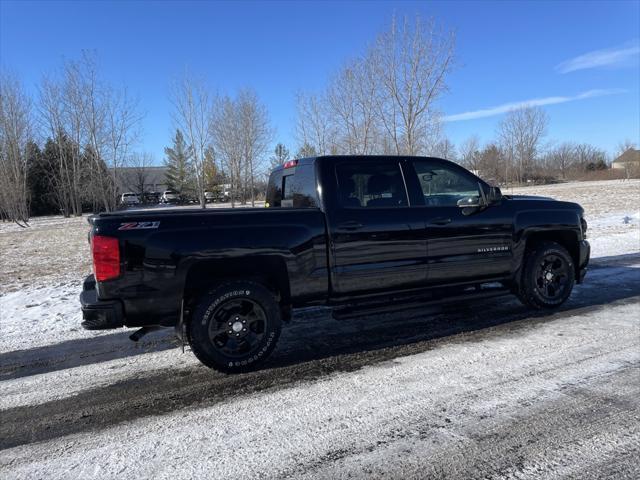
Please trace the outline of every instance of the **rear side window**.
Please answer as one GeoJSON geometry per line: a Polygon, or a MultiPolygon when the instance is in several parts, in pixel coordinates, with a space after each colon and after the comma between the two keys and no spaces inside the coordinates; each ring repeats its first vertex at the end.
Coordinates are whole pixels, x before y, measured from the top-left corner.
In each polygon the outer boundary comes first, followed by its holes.
{"type": "Polygon", "coordinates": [[[315,172],[312,164],[305,164],[291,168],[275,171],[270,176],[267,194],[267,201],[270,207],[299,208],[317,208],[319,204],[318,200],[316,184],[315,172]]]}
{"type": "Polygon", "coordinates": [[[407,196],[398,162],[360,162],[358,163],[341,164],[336,166],[336,172],[338,183],[338,193],[341,206],[349,208],[394,207],[408,206],[407,196]]]}

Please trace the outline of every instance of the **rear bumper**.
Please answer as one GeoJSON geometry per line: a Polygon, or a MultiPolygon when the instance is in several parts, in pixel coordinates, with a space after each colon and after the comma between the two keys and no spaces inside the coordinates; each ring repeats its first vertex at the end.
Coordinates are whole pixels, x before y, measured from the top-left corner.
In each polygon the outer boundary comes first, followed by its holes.
{"type": "Polygon", "coordinates": [[[588,265],[590,258],[590,245],[587,240],[582,240],[579,244],[579,259],[578,274],[577,283],[581,283],[586,275],[588,269],[588,265]]]}
{"type": "Polygon", "coordinates": [[[96,283],[93,275],[89,275],[85,280],[83,284],[83,290],[80,296],[80,300],[83,317],[82,327],[88,330],[97,330],[118,328],[124,326],[124,310],[121,302],[117,300],[100,300],[97,298],[96,283]]]}

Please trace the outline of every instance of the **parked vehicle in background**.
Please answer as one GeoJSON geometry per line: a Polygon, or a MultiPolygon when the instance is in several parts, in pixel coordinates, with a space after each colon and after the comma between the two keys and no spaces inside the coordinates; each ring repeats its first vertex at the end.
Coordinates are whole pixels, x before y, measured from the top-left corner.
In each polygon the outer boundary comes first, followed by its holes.
{"type": "Polygon", "coordinates": [[[132,192],[126,192],[121,195],[120,204],[124,206],[131,206],[138,205],[141,203],[139,198],[138,195],[132,192]]]}
{"type": "Polygon", "coordinates": [[[212,203],[216,201],[217,195],[213,192],[209,191],[205,191],[204,194],[206,204],[207,203],[212,203]]]}
{"type": "Polygon", "coordinates": [[[155,192],[145,192],[143,195],[143,202],[149,204],[155,204],[159,203],[161,198],[162,194],[161,192],[157,192],[153,191],[155,192]]]}
{"type": "Polygon", "coordinates": [[[458,302],[514,293],[529,308],[548,309],[560,307],[585,276],[591,248],[586,240],[587,225],[581,205],[541,197],[508,196],[455,163],[436,158],[377,156],[330,156],[289,161],[272,171],[267,188],[267,208],[167,210],[108,213],[90,216],[94,274],[86,277],[81,298],[85,329],[144,327],[131,338],[136,339],[156,326],[174,326],[203,364],[227,372],[242,372],[262,362],[274,348],[283,322],[289,322],[294,308],[322,305],[332,307],[334,316],[339,319],[436,303],[458,302]]]}
{"type": "Polygon", "coordinates": [[[161,197],[160,202],[166,204],[175,203],[179,203],[181,200],[181,196],[179,192],[171,190],[167,190],[165,191],[164,191],[161,197]]]}
{"type": "Polygon", "coordinates": [[[216,195],[214,201],[222,202],[223,203],[230,202],[231,198],[231,184],[222,184],[217,186],[215,193],[216,195]]]}

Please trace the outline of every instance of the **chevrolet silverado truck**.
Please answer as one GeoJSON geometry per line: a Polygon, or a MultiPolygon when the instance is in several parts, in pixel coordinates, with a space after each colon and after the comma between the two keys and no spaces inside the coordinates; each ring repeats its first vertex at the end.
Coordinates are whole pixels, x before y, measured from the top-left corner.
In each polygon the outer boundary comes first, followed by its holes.
{"type": "Polygon", "coordinates": [[[98,214],[89,218],[94,273],[85,279],[81,300],[85,329],[140,328],[131,338],[135,340],[153,328],[173,327],[203,364],[230,374],[254,368],[273,352],[283,324],[291,319],[293,309],[315,306],[330,306],[336,319],[448,302],[461,302],[511,293],[534,309],[556,308],[568,299],[575,283],[583,282],[591,250],[586,239],[587,224],[579,204],[538,197],[505,195],[457,164],[439,158],[378,156],[326,156],[289,161],[270,173],[265,208],[141,210],[98,214]]]}

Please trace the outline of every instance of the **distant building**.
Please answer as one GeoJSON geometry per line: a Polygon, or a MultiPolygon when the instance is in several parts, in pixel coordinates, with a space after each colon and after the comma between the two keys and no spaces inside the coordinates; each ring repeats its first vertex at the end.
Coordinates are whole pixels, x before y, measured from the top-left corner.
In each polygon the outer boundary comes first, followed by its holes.
{"type": "Polygon", "coordinates": [[[138,194],[154,192],[161,192],[167,189],[166,177],[167,167],[125,167],[118,170],[118,195],[127,192],[132,192],[138,194]]]}
{"type": "Polygon", "coordinates": [[[612,169],[634,170],[640,168],[640,150],[632,148],[630,148],[621,155],[615,159],[612,163],[612,169]]]}

